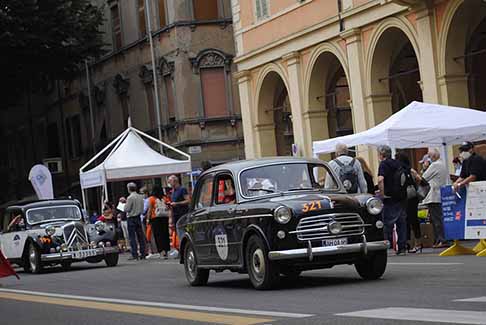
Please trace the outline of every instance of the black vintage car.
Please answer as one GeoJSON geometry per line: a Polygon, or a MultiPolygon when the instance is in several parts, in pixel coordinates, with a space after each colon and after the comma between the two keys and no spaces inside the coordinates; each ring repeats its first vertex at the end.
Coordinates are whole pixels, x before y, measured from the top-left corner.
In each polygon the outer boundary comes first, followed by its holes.
{"type": "Polygon", "coordinates": [[[108,266],[116,266],[118,262],[118,248],[116,240],[116,232],[113,224],[109,224],[99,221],[93,225],[84,223],[81,207],[77,200],[58,199],[60,200],[47,200],[14,204],[8,207],[0,220],[0,248],[10,262],[23,267],[26,272],[39,273],[47,266],[59,265],[68,270],[73,262],[86,261],[92,263],[97,263],[104,260],[108,266]]]}
{"type": "Polygon", "coordinates": [[[253,286],[257,289],[273,288],[281,276],[298,277],[303,270],[327,268],[340,264],[354,264],[360,276],[366,279],[376,279],[382,276],[386,268],[388,242],[384,240],[381,214],[383,207],[382,201],[367,194],[348,195],[340,182],[324,161],[299,158],[278,157],[266,159],[233,162],[210,169],[202,174],[194,190],[191,211],[178,222],[178,231],[181,236],[180,262],[184,264],[186,277],[189,283],[194,286],[207,284],[210,270],[222,271],[228,269],[235,272],[248,273],[253,286]]]}

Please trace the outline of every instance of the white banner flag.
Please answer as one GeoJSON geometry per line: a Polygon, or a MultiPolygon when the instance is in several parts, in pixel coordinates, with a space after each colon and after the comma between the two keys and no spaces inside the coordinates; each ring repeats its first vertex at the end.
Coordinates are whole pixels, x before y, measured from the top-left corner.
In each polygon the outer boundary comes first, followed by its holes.
{"type": "Polygon", "coordinates": [[[32,184],[37,195],[40,200],[47,199],[53,199],[54,197],[53,191],[52,176],[48,168],[41,164],[39,164],[32,167],[29,174],[29,180],[32,184]]]}

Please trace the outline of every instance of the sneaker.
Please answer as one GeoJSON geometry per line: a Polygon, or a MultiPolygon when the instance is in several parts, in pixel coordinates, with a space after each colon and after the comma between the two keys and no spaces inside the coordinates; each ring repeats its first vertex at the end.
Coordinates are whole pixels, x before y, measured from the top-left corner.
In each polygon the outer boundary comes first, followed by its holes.
{"type": "Polygon", "coordinates": [[[162,258],[165,260],[169,259],[168,258],[168,256],[167,252],[163,251],[165,252],[162,252],[161,257],[162,258]]]}
{"type": "Polygon", "coordinates": [[[154,253],[156,254],[150,254],[145,258],[150,259],[154,259],[159,258],[162,256],[158,253],[154,253]]]}
{"type": "Polygon", "coordinates": [[[397,256],[404,255],[406,255],[406,250],[404,249],[399,249],[396,253],[397,256]]]}
{"type": "Polygon", "coordinates": [[[129,256],[127,260],[131,261],[138,260],[138,257],[134,256],[130,256],[130,258],[129,256]]]}

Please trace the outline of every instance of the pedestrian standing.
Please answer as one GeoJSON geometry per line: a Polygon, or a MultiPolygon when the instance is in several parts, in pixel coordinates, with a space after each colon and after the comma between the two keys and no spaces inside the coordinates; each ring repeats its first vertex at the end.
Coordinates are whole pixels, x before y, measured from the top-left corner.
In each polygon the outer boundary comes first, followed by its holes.
{"type": "Polygon", "coordinates": [[[124,209],[126,202],[126,198],[124,197],[120,197],[119,201],[119,205],[117,207],[117,219],[119,219],[119,223],[122,230],[123,235],[124,239],[124,244],[125,250],[128,250],[129,243],[129,239],[127,221],[127,215],[124,209]]]}
{"type": "Polygon", "coordinates": [[[367,186],[367,193],[370,194],[375,194],[375,187],[373,179],[373,174],[366,161],[361,157],[357,157],[356,159],[360,162],[366,182],[367,186]]]}
{"type": "Polygon", "coordinates": [[[405,254],[406,250],[407,233],[406,210],[406,199],[407,195],[406,184],[406,175],[403,168],[400,163],[391,157],[392,153],[390,146],[383,145],[378,148],[378,154],[380,162],[378,174],[378,194],[383,197],[384,207],[383,212],[384,230],[386,238],[390,243],[393,243],[393,228],[396,224],[398,238],[397,243],[398,247],[397,251],[397,255],[405,254]]]}
{"type": "Polygon", "coordinates": [[[435,240],[434,248],[440,248],[448,246],[445,239],[444,230],[440,191],[441,187],[446,185],[449,174],[444,162],[440,158],[440,151],[436,148],[430,148],[428,154],[431,160],[431,163],[422,176],[417,176],[419,180],[427,182],[430,186],[430,189],[423,202],[428,207],[429,215],[433,228],[435,240]]]}
{"type": "Polygon", "coordinates": [[[172,209],[172,227],[177,231],[177,223],[180,218],[184,215],[189,212],[190,199],[190,195],[185,187],[181,186],[179,178],[175,175],[171,175],[168,180],[168,183],[172,190],[170,206],[172,209]]]}
{"type": "Polygon", "coordinates": [[[413,169],[411,167],[410,161],[408,157],[404,152],[399,152],[396,157],[401,164],[405,171],[407,178],[406,184],[407,186],[406,211],[407,219],[407,240],[410,241],[412,237],[412,230],[414,235],[415,240],[415,244],[413,248],[411,248],[411,245],[408,245],[408,253],[415,253],[422,252],[421,236],[420,222],[418,218],[418,207],[420,199],[417,193],[418,188],[417,184],[416,179],[413,175],[418,173],[413,169]]]}
{"type": "MultiPolygon", "coordinates": [[[[329,163],[330,168],[337,174],[348,193],[367,193],[367,185],[360,162],[356,159],[350,156],[349,157],[348,148],[345,144],[337,144],[335,151],[337,157],[329,163]]],[[[333,181],[332,177],[326,177],[325,188],[332,188],[334,184],[331,184],[333,181]]]]}
{"type": "Polygon", "coordinates": [[[162,257],[167,259],[167,255],[170,249],[169,228],[169,219],[171,211],[166,203],[164,191],[160,186],[154,186],[152,194],[149,198],[149,206],[148,211],[149,221],[155,241],[157,253],[153,254],[154,257],[162,257]]]}
{"type": "Polygon", "coordinates": [[[124,210],[127,214],[127,225],[131,249],[132,256],[129,260],[145,259],[146,253],[145,237],[143,233],[141,220],[140,216],[143,212],[143,204],[144,204],[142,195],[137,193],[137,187],[135,183],[129,183],[127,187],[129,194],[126,205],[124,210]],[[141,247],[140,248],[140,254],[137,253],[137,246],[141,247]]]}
{"type": "Polygon", "coordinates": [[[480,156],[475,153],[474,147],[473,143],[469,142],[465,142],[459,147],[460,153],[460,157],[463,161],[460,176],[455,182],[453,186],[456,191],[472,182],[482,181],[486,180],[486,161],[480,156]]]}

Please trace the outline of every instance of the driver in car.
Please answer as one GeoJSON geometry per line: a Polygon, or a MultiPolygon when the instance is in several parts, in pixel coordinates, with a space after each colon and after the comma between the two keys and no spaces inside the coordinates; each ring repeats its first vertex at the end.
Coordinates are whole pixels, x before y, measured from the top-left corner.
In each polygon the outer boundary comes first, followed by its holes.
{"type": "Polygon", "coordinates": [[[23,229],[24,225],[24,221],[22,217],[22,215],[16,215],[9,224],[7,228],[7,231],[12,232],[16,231],[20,231],[23,229]]]}

